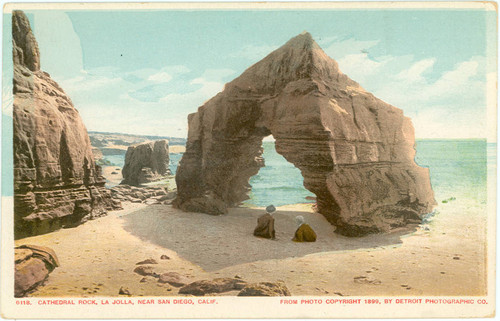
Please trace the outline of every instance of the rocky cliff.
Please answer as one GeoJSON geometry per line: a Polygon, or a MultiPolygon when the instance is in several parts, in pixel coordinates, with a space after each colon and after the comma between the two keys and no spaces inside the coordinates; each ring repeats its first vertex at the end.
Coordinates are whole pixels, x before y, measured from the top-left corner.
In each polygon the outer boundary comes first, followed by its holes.
{"type": "Polygon", "coordinates": [[[404,116],[401,110],[378,99],[340,71],[337,63],[325,54],[308,33],[302,33],[248,69],[240,76],[226,85],[225,89],[188,117],[189,125],[187,149],[180,163],[176,177],[178,196],[173,205],[185,210],[223,214],[228,207],[237,205],[248,197],[249,178],[257,173],[262,164],[262,138],[272,134],[276,140],[276,151],[301,170],[304,179],[304,186],[317,195],[317,208],[342,235],[355,236],[386,231],[420,221],[423,214],[430,212],[435,203],[427,169],[417,166],[415,162],[414,130],[410,119],[404,116]]]}
{"type": "Polygon", "coordinates": [[[161,180],[170,174],[169,165],[169,149],[168,140],[158,140],[156,141],[146,142],[128,147],[125,157],[125,163],[122,172],[124,180],[123,178],[122,184],[137,186],[142,184],[161,180]]]}
{"type": "Polygon", "coordinates": [[[14,210],[15,238],[44,233],[66,226],[78,224],[90,218],[102,215],[113,206],[110,193],[104,187],[105,181],[101,175],[99,167],[95,165],[88,134],[79,114],[69,98],[55,81],[46,73],[40,70],[40,57],[38,46],[27,18],[22,11],[13,11],[12,18],[13,52],[14,70],[13,87],[14,101],[13,105],[14,161],[14,210]]]}

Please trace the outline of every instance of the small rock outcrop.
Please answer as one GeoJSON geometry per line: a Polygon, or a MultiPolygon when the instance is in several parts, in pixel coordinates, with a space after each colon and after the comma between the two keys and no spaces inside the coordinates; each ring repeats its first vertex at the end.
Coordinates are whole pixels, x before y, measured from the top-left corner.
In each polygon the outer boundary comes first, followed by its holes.
{"type": "Polygon", "coordinates": [[[157,276],[157,274],[154,270],[153,267],[146,265],[140,265],[134,269],[134,272],[140,275],[145,276],[157,276]]]}
{"type": "Polygon", "coordinates": [[[207,294],[228,292],[234,290],[242,290],[247,283],[243,280],[232,278],[217,278],[212,280],[204,280],[196,281],[184,286],[179,290],[179,294],[190,294],[196,296],[203,296],[207,294]]]}
{"type": "Polygon", "coordinates": [[[122,287],[124,286],[120,287],[118,294],[121,295],[123,295],[132,296],[132,295],[130,291],[127,287],[122,287]]]}
{"type": "Polygon", "coordinates": [[[33,245],[21,245],[23,246],[16,247],[14,252],[15,256],[15,289],[14,293],[15,297],[22,297],[43,283],[48,277],[50,272],[60,265],[59,264],[56,254],[52,249],[45,247],[33,245]]]}
{"type": "Polygon", "coordinates": [[[181,287],[185,285],[190,281],[185,277],[176,272],[167,272],[162,274],[160,274],[158,282],[161,283],[167,283],[175,287],[181,287]]]}
{"type": "Polygon", "coordinates": [[[118,185],[112,188],[111,187],[112,200],[121,204],[121,202],[144,203],[149,205],[158,204],[170,204],[176,195],[176,191],[167,191],[166,188],[158,186],[152,187],[138,187],[127,185],[118,185]]]}
{"type": "Polygon", "coordinates": [[[239,292],[238,296],[291,296],[290,292],[286,286],[283,282],[261,282],[259,283],[252,283],[247,285],[239,292]]]}
{"type": "Polygon", "coordinates": [[[305,188],[316,194],[318,211],[343,235],[356,236],[387,231],[420,221],[423,214],[430,212],[435,204],[428,169],[419,167],[415,162],[415,146],[414,129],[410,119],[404,116],[403,111],[380,100],[340,71],[337,62],[326,55],[307,32],[292,39],[226,85],[224,90],[188,116],[189,129],[186,150],[177,169],[176,180],[178,191],[174,206],[187,211],[224,213],[227,207],[237,206],[246,199],[251,188],[249,178],[257,173],[264,164],[262,157],[262,139],[272,134],[275,139],[276,151],[302,171],[305,188]]]}
{"type": "Polygon", "coordinates": [[[13,90],[14,98],[13,109],[14,193],[14,222],[16,239],[28,236],[45,233],[66,226],[71,226],[105,214],[107,210],[114,208],[110,192],[104,188],[105,180],[102,176],[100,167],[95,164],[88,134],[79,114],[68,97],[57,83],[46,73],[40,70],[40,56],[37,44],[26,15],[21,11],[13,11],[12,17],[13,54],[14,68],[13,90]]]}
{"type": "Polygon", "coordinates": [[[161,180],[170,174],[169,165],[169,149],[168,140],[158,140],[156,141],[146,142],[128,147],[125,158],[125,163],[122,171],[123,179],[122,184],[137,186],[147,183],[161,180]]]}
{"type": "Polygon", "coordinates": [[[208,192],[201,197],[192,198],[188,202],[184,203],[182,209],[188,212],[201,212],[212,215],[216,216],[220,215],[227,214],[227,206],[221,199],[217,197],[212,193],[208,192]]]}
{"type": "Polygon", "coordinates": [[[137,263],[135,264],[137,265],[154,264],[158,264],[158,263],[155,259],[151,258],[144,260],[137,263]]]}

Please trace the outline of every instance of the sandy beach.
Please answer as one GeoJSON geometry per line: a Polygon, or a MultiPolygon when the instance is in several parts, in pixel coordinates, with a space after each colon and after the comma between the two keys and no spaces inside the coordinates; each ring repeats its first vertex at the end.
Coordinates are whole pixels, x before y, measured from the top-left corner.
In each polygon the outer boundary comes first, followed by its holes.
{"type": "MultiPolygon", "coordinates": [[[[392,296],[439,295],[486,295],[485,220],[477,215],[482,205],[473,206],[461,204],[459,199],[448,204],[440,204],[438,212],[429,223],[420,226],[411,231],[374,235],[358,238],[348,238],[333,233],[334,228],[320,214],[312,212],[311,203],[279,207],[275,215],[277,240],[255,238],[252,234],[258,216],[265,212],[260,208],[233,208],[226,216],[214,216],[198,213],[187,213],[174,209],[169,205],[127,204],[124,210],[111,212],[107,216],[70,229],[63,229],[52,233],[18,240],[16,244],[36,244],[54,248],[62,265],[52,272],[44,285],[30,296],[117,296],[121,287],[127,287],[133,296],[161,296],[178,295],[178,288],[158,283],[154,277],[144,277],[134,272],[137,263],[153,257],[159,263],[151,265],[157,273],[176,272],[193,281],[197,280],[239,276],[247,282],[274,281],[283,280],[293,295],[364,296],[388,295],[392,296]],[[294,217],[301,214],[319,235],[316,243],[295,243],[291,241],[295,228],[294,217]],[[166,254],[170,259],[159,259],[166,254]]],[[[236,295],[236,290],[221,295],[236,295]]]]}
{"type": "Polygon", "coordinates": [[[102,173],[105,178],[106,178],[108,186],[114,186],[120,184],[123,179],[122,172],[122,168],[118,166],[103,166],[102,169],[102,173]]]}
{"type": "Polygon", "coordinates": [[[184,153],[186,149],[187,148],[183,145],[170,145],[169,148],[169,152],[172,153],[184,153]]]}

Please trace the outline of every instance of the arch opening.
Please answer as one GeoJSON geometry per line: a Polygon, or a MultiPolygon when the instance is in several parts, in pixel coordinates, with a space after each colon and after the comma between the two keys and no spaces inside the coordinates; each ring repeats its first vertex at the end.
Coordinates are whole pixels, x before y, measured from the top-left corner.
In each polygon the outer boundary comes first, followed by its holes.
{"type": "Polygon", "coordinates": [[[251,177],[249,182],[251,189],[248,193],[249,198],[243,202],[243,206],[253,206],[262,207],[271,204],[279,206],[303,203],[315,203],[316,196],[304,187],[304,179],[300,170],[293,164],[288,161],[276,151],[274,136],[270,135],[265,138],[262,143],[264,166],[260,168],[259,172],[251,177]]]}

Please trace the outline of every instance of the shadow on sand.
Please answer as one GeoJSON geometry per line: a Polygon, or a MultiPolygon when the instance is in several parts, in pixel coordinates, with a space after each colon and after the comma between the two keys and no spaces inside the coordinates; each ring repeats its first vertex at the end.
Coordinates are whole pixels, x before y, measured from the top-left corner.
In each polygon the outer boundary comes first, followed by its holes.
{"type": "Polygon", "coordinates": [[[188,213],[177,210],[167,205],[152,205],[129,214],[123,217],[125,230],[141,239],[177,252],[179,256],[198,265],[207,271],[218,270],[230,266],[264,260],[281,259],[304,256],[310,254],[325,252],[367,249],[398,244],[402,243],[401,237],[412,232],[407,230],[388,234],[371,235],[357,238],[349,238],[333,233],[334,227],[320,214],[306,211],[278,210],[274,215],[275,220],[276,240],[261,239],[253,236],[253,230],[256,226],[257,218],[265,212],[261,209],[245,208],[232,208],[227,215],[219,216],[212,216],[200,213],[188,213]],[[291,240],[296,229],[295,220],[296,215],[302,215],[306,221],[316,231],[318,238],[315,243],[296,243],[291,240]]]}

